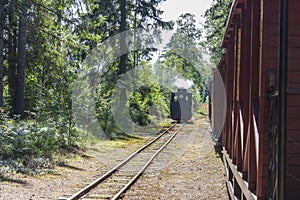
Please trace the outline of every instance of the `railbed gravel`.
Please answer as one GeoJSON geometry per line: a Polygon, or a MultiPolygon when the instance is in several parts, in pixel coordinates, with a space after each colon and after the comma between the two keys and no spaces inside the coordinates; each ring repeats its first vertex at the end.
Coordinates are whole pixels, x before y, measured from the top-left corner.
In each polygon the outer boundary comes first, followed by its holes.
{"type": "Polygon", "coordinates": [[[210,129],[207,119],[195,120],[193,124],[187,124],[176,138],[175,138],[173,143],[158,156],[144,174],[126,194],[124,200],[141,199],[162,199],[166,200],[173,199],[184,200],[189,199],[194,200],[205,199],[209,200],[214,199],[227,200],[228,198],[225,181],[225,170],[219,154],[216,152],[214,147],[215,143],[211,138],[210,129]]]}
{"type": "MultiPolygon", "coordinates": [[[[219,199],[224,200],[228,199],[225,183],[225,171],[221,159],[214,149],[215,144],[210,136],[210,130],[207,118],[202,118],[186,125],[174,140],[153,162],[143,175],[131,188],[124,196],[124,200],[139,199],[175,199],[182,200],[191,199],[195,200],[202,199],[219,199]]],[[[102,149],[95,147],[91,148],[88,152],[89,158],[85,156],[75,156],[69,159],[64,166],[57,166],[50,174],[34,176],[30,176],[22,174],[0,174],[0,200],[25,200],[56,199],[65,195],[74,193],[126,157],[150,138],[146,138],[143,142],[139,142],[115,148],[111,147],[102,149]]]]}

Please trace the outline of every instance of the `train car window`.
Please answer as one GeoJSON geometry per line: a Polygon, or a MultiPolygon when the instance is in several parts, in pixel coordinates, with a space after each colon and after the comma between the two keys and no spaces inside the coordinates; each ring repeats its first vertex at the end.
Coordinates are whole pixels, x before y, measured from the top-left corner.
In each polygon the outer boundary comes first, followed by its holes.
{"type": "Polygon", "coordinates": [[[186,101],[189,101],[189,99],[187,95],[186,97],[186,101]]]}

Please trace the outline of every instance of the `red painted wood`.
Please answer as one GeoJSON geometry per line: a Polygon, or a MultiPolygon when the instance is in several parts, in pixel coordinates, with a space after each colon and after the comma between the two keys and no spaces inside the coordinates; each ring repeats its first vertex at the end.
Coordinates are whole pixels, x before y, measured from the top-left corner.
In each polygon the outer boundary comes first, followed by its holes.
{"type": "Polygon", "coordinates": [[[296,189],[287,189],[286,194],[286,196],[287,194],[286,199],[291,200],[298,200],[299,198],[299,189],[298,188],[296,189]]]}
{"type": "MultiPolygon", "coordinates": [[[[300,147],[299,142],[294,141],[293,138],[289,137],[288,136],[287,147],[287,151],[286,149],[287,156],[290,156],[290,154],[295,155],[296,153],[299,157],[300,156],[299,151],[300,153],[300,147]]],[[[300,159],[297,157],[295,157],[295,159],[300,159]]]]}
{"type": "MultiPolygon", "coordinates": [[[[300,117],[299,117],[295,119],[289,119],[287,122],[288,131],[293,130],[300,130],[300,117]]],[[[299,113],[298,114],[299,116],[299,113]]]]}
{"type": "Polygon", "coordinates": [[[299,130],[294,130],[288,129],[288,136],[292,139],[298,142],[300,141],[300,137],[299,130]]]}
{"type": "MultiPolygon", "coordinates": [[[[260,110],[259,120],[260,125],[259,130],[261,142],[260,143],[261,146],[259,150],[261,155],[262,163],[260,171],[260,180],[258,180],[259,184],[257,190],[259,194],[258,197],[266,197],[268,194],[268,168],[269,166],[268,153],[269,125],[269,102],[266,98],[268,92],[270,88],[269,85],[269,78],[270,70],[274,71],[276,78],[276,74],[278,66],[278,32],[279,28],[278,24],[279,20],[278,13],[276,15],[276,10],[278,10],[279,1],[275,0],[271,1],[265,0],[263,5],[264,11],[263,10],[264,17],[263,15],[264,22],[263,20],[262,51],[262,62],[261,71],[262,75],[261,84],[261,96],[259,100],[260,110]]],[[[275,77],[275,84],[279,82],[275,77]]]]}
{"type": "Polygon", "coordinates": [[[250,27],[251,21],[251,4],[248,0],[245,8],[242,13],[242,19],[241,23],[242,28],[241,49],[241,67],[240,71],[241,75],[240,88],[240,99],[242,106],[242,115],[244,127],[243,134],[243,140],[244,138],[243,144],[244,148],[242,154],[243,164],[242,171],[244,180],[245,179],[247,179],[248,173],[248,155],[246,152],[248,131],[249,129],[249,119],[250,115],[249,113],[250,109],[249,108],[250,104],[249,99],[250,87],[249,89],[250,75],[250,61],[251,59],[249,55],[251,44],[251,37],[250,33],[251,31],[250,27]]]}
{"type": "Polygon", "coordinates": [[[260,1],[252,1],[251,24],[251,60],[250,64],[251,70],[251,77],[249,86],[251,91],[250,96],[250,124],[250,130],[249,134],[250,134],[249,169],[248,177],[249,185],[249,189],[253,190],[260,195],[262,194],[261,187],[261,177],[262,175],[261,166],[259,167],[259,171],[257,171],[257,163],[255,142],[254,121],[253,117],[254,113],[254,101],[258,101],[259,91],[259,58],[260,54],[259,50],[260,22],[260,1]],[[260,180],[257,182],[257,178],[260,180]]]}
{"type": "Polygon", "coordinates": [[[233,145],[232,140],[233,142],[233,131],[232,123],[233,99],[233,86],[234,72],[235,54],[234,56],[235,44],[234,36],[233,34],[231,38],[230,36],[228,47],[228,63],[227,68],[228,66],[227,73],[227,98],[227,132],[228,138],[227,136],[228,144],[228,148],[227,150],[230,157],[232,160],[232,155],[233,145]]]}
{"type": "Polygon", "coordinates": [[[288,120],[294,119],[298,119],[300,116],[300,107],[287,107],[287,116],[288,120]]]}
{"type": "MultiPolygon", "coordinates": [[[[288,83],[300,83],[300,71],[293,71],[289,70],[288,73],[288,83]]],[[[299,52],[300,53],[300,49],[299,52]]],[[[298,55],[300,56],[300,54],[298,55]]],[[[300,62],[299,63],[300,65],[300,62]]]]}
{"type": "MultiPolygon", "coordinates": [[[[299,48],[300,44],[300,34],[297,35],[292,35],[294,36],[289,35],[288,44],[289,44],[289,48],[299,48]]],[[[278,45],[278,36],[276,35],[270,35],[268,38],[267,37],[265,42],[269,45],[266,47],[277,47],[278,45]]],[[[300,33],[300,29],[299,32],[300,33]]]]}
{"type": "MultiPolygon", "coordinates": [[[[290,175],[294,176],[295,177],[300,178],[300,171],[298,166],[292,165],[290,166],[289,164],[286,169],[287,173],[287,178],[288,176],[290,180],[295,180],[290,178],[292,177],[290,175]]],[[[296,183],[292,186],[291,184],[290,187],[291,188],[294,186],[299,187],[299,185],[298,185],[299,183],[297,185],[297,182],[293,182],[296,183]]]]}
{"type": "MultiPolygon", "coordinates": [[[[223,68],[223,72],[227,94],[227,107],[226,122],[223,133],[223,144],[236,165],[242,164],[242,172],[245,180],[250,182],[249,187],[255,188],[256,183],[256,191],[259,198],[267,197],[268,193],[268,167],[269,163],[268,159],[269,135],[269,101],[267,97],[270,89],[269,84],[270,71],[273,71],[275,78],[275,84],[279,84],[277,78],[278,60],[279,0],[263,0],[263,14],[262,51],[261,58],[259,52],[259,14],[259,1],[247,1],[239,5],[242,9],[242,17],[241,26],[242,30],[241,53],[240,86],[240,102],[235,101],[237,79],[236,74],[236,43],[233,43],[237,33],[235,28],[230,34],[230,37],[226,45],[227,50],[226,69],[223,68]],[[257,172],[256,172],[253,124],[251,117],[253,102],[259,100],[259,117],[258,126],[260,143],[259,150],[259,167],[257,172]],[[239,104],[241,104],[244,129],[243,141],[244,149],[241,153],[240,133],[241,133],[239,121],[239,104]],[[261,85],[259,85],[259,59],[261,59],[261,85]],[[251,19],[251,5],[253,2],[253,11],[251,19]],[[257,93],[261,89],[261,96],[257,93]],[[234,116],[232,119],[232,111],[234,111],[234,116]]],[[[287,166],[288,172],[292,172],[298,176],[300,172],[300,148],[297,142],[300,142],[300,92],[289,93],[287,100],[288,134],[289,141],[287,144],[287,166]]],[[[288,87],[292,89],[300,89],[300,0],[290,0],[289,17],[289,36],[288,87]]],[[[294,195],[300,196],[300,191],[293,190],[292,184],[296,185],[296,182],[288,181],[287,183],[288,199],[294,197],[294,195]]],[[[237,21],[232,20],[229,26],[234,27],[237,21]]]]}
{"type": "Polygon", "coordinates": [[[289,95],[289,98],[287,98],[287,106],[290,107],[299,107],[300,100],[300,96],[298,95],[289,95]]]}
{"type": "MultiPolygon", "coordinates": [[[[287,127],[288,131],[287,132],[286,167],[287,180],[286,184],[287,192],[286,190],[287,199],[298,199],[300,195],[300,138],[299,134],[300,130],[300,112],[296,112],[300,110],[300,93],[296,93],[287,96],[287,127]],[[291,175],[295,178],[291,178],[290,174],[291,175]]],[[[300,11],[299,13],[300,6],[300,2],[296,0],[289,0],[289,24],[288,57],[288,88],[293,88],[295,89],[300,88],[300,68],[299,70],[300,62],[300,11]]]]}
{"type": "Polygon", "coordinates": [[[295,154],[289,153],[291,154],[288,154],[286,158],[287,162],[287,165],[290,166],[299,166],[300,164],[299,154],[297,154],[299,153],[295,154]]]}
{"type": "Polygon", "coordinates": [[[289,36],[299,36],[300,34],[300,24],[294,24],[294,25],[289,27],[289,36]]]}

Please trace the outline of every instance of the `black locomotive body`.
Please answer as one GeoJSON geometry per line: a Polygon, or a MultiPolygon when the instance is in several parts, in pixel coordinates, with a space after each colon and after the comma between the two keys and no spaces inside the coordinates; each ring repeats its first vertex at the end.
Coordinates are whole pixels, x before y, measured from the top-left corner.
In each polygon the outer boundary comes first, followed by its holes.
{"type": "Polygon", "coordinates": [[[175,92],[171,93],[170,106],[170,118],[178,121],[185,120],[183,121],[191,119],[192,115],[192,94],[187,92],[187,90],[185,89],[178,89],[177,92],[175,92]]]}

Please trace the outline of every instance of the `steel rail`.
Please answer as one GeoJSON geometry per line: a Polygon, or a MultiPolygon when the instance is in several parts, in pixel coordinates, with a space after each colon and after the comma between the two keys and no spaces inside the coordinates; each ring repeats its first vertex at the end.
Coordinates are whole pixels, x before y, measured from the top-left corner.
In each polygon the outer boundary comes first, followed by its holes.
{"type": "Polygon", "coordinates": [[[143,167],[127,184],[110,200],[115,200],[119,199],[119,197],[127,191],[138,179],[145,171],[157,155],[168,145],[181,129],[182,129],[183,125],[181,125],[169,139],[165,144],[158,149],[143,167]]]}
{"type": "MultiPolygon", "coordinates": [[[[94,181],[70,197],[65,199],[66,200],[77,200],[79,199],[95,188],[101,183],[110,177],[116,172],[123,166],[126,164],[133,158],[142,151],[148,147],[159,139],[166,133],[178,124],[175,123],[166,130],[164,131],[155,138],[148,143],[143,146],[134,152],[132,154],[119,164],[94,181]]],[[[62,198],[59,199],[62,200],[62,198]]]]}

